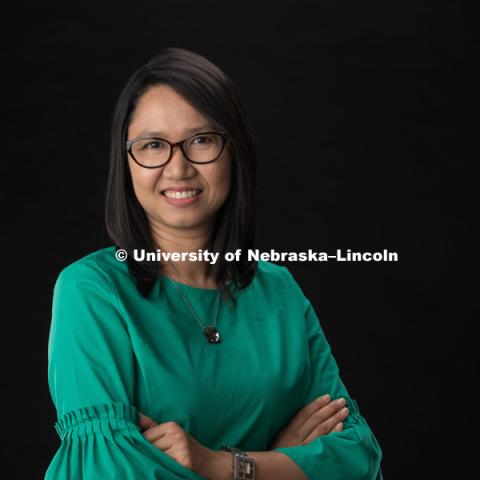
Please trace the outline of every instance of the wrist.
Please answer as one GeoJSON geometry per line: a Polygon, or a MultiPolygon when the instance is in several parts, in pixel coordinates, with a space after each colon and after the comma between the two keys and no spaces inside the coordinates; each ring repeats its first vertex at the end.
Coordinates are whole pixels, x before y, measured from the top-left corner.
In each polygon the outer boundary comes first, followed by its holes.
{"type": "Polygon", "coordinates": [[[232,455],[230,452],[222,451],[217,451],[211,450],[211,452],[206,460],[202,469],[198,473],[210,480],[231,480],[233,475],[232,459],[232,455]]]}

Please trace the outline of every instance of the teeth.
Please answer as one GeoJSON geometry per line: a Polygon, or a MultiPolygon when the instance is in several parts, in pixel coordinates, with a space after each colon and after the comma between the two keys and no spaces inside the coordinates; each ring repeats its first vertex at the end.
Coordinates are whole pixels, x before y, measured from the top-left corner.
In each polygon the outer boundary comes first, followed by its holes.
{"type": "Polygon", "coordinates": [[[198,192],[199,194],[199,190],[182,191],[182,192],[168,190],[164,192],[167,197],[171,198],[180,199],[185,198],[189,198],[195,196],[198,192]]]}

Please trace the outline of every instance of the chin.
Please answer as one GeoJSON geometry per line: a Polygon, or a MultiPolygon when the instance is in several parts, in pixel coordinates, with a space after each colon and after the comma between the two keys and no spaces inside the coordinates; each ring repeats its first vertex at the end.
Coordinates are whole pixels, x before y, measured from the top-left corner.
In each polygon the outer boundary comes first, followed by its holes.
{"type": "Polygon", "coordinates": [[[188,216],[184,215],[181,218],[180,214],[178,217],[172,216],[165,216],[161,217],[162,219],[162,223],[170,228],[174,228],[185,229],[190,228],[197,227],[205,223],[206,219],[204,218],[188,218],[188,216]]]}

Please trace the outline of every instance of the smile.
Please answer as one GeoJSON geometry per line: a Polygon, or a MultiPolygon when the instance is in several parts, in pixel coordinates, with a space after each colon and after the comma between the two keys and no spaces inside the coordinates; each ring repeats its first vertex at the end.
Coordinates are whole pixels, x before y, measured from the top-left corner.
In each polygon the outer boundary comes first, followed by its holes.
{"type": "Polygon", "coordinates": [[[169,198],[177,199],[190,198],[191,198],[201,193],[201,190],[197,189],[193,189],[195,190],[184,191],[166,190],[161,192],[161,193],[169,198]]]}

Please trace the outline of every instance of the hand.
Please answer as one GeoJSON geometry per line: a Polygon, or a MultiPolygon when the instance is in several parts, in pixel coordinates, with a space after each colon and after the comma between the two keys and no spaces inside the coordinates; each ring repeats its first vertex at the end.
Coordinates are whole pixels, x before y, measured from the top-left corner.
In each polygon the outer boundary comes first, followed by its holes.
{"type": "Polygon", "coordinates": [[[269,449],[281,447],[286,447],[306,444],[318,437],[333,432],[339,432],[343,430],[343,425],[342,421],[349,415],[348,409],[336,401],[330,401],[330,397],[328,394],[316,399],[302,408],[283,430],[280,431],[275,438],[269,449]]]}
{"type": "Polygon", "coordinates": [[[139,412],[139,425],[142,430],[142,435],[151,443],[183,466],[199,474],[210,478],[210,471],[213,465],[217,464],[218,459],[215,451],[204,446],[198,442],[175,422],[171,421],[162,423],[158,423],[151,418],[144,415],[139,412]]]}

